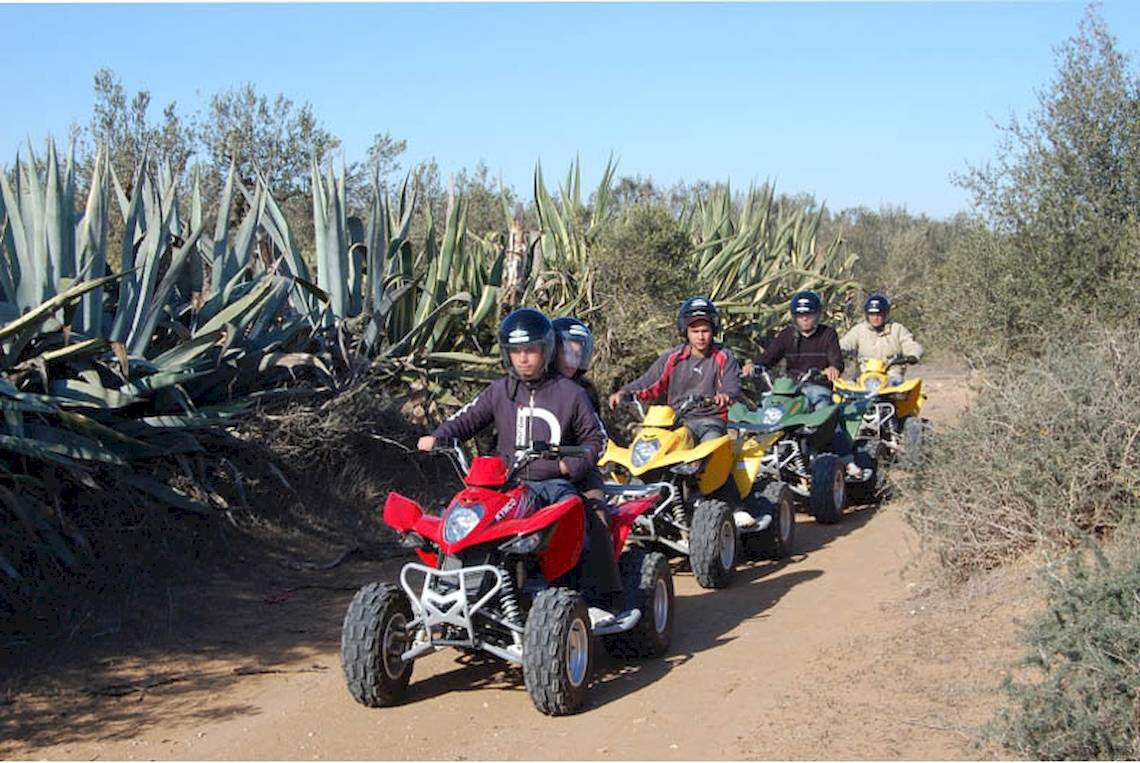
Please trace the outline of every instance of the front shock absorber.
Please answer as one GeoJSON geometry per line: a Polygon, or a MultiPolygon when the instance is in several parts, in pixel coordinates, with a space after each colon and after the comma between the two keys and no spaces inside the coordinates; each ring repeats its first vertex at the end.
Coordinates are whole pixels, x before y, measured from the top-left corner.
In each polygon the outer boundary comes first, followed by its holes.
{"type": "Polygon", "coordinates": [[[687,529],[689,526],[689,521],[686,512],[686,501],[682,500],[677,500],[671,508],[671,512],[673,517],[674,522],[681,532],[683,537],[687,537],[687,529]]]}
{"type": "Polygon", "coordinates": [[[500,600],[503,617],[509,622],[519,627],[523,626],[521,611],[515,586],[514,575],[506,567],[500,567],[502,578],[502,586],[500,594],[500,600]]]}
{"type": "Polygon", "coordinates": [[[803,452],[798,443],[793,442],[791,446],[792,448],[792,459],[790,463],[794,471],[803,476],[808,476],[809,474],[806,461],[803,456],[803,452]]]}

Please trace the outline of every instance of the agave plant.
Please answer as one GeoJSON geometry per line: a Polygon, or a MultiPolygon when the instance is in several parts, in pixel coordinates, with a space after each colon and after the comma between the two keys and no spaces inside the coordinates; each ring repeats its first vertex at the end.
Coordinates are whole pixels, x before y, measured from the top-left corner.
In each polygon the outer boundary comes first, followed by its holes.
{"type": "Polygon", "coordinates": [[[582,202],[580,161],[576,159],[568,171],[565,183],[560,189],[557,204],[546,189],[540,163],[535,170],[535,198],[541,229],[536,242],[538,263],[531,268],[534,275],[526,296],[553,313],[588,315],[594,307],[592,283],[596,275],[592,266],[591,250],[601,232],[612,219],[609,201],[612,195],[612,185],[617,166],[612,157],[607,162],[590,206],[586,207],[582,202]]]}
{"type": "Polygon", "coordinates": [[[693,254],[701,285],[726,313],[726,330],[733,342],[748,350],[785,319],[792,293],[810,288],[820,292],[826,304],[834,310],[843,296],[858,286],[851,276],[856,257],[839,237],[821,247],[818,237],[824,210],[779,203],[771,186],[750,189],[736,211],[729,185],[717,186],[707,197],[697,196],[681,216],[694,242],[693,254]]]}
{"type": "Polygon", "coordinates": [[[173,176],[165,167],[152,174],[147,162],[138,167],[129,197],[100,154],[80,213],[72,160],[61,168],[49,142],[46,161],[17,162],[12,180],[0,171],[0,298],[0,408],[5,414],[0,436],[0,509],[28,521],[4,524],[0,536],[0,570],[12,579],[29,571],[7,559],[3,551],[35,538],[49,550],[75,546],[63,532],[45,535],[42,511],[55,514],[29,498],[11,499],[39,478],[36,463],[60,469],[89,485],[94,467],[119,469],[117,480],[183,510],[204,510],[161,482],[131,469],[135,461],[202,449],[192,432],[222,425],[281,387],[301,365],[315,369],[317,384],[332,379],[326,362],[303,350],[321,292],[304,278],[301,260],[283,257],[267,262],[254,255],[257,236],[291,238],[264,183],[247,190],[230,173],[209,238],[198,180],[194,178],[188,219],[183,219],[173,176]],[[121,273],[105,274],[109,197],[113,185],[124,224],[121,273]],[[249,210],[232,232],[229,217],[234,194],[243,193],[249,210]],[[286,310],[291,301],[309,311],[286,310]]]}

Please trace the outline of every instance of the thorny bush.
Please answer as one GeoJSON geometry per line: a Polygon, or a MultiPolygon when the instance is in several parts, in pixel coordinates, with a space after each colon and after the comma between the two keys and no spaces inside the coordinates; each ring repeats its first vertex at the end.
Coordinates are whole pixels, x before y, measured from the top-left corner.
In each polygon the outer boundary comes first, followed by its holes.
{"type": "Polygon", "coordinates": [[[1072,547],[1086,537],[1103,535],[1140,511],[1140,338],[1134,332],[1104,330],[1090,340],[1061,336],[1044,349],[1041,359],[1007,367],[986,378],[976,403],[951,430],[935,431],[925,457],[900,479],[903,489],[914,498],[907,517],[953,578],[961,579],[978,570],[992,568],[1033,548],[1056,551],[1072,547]]]}
{"type": "Polygon", "coordinates": [[[1007,680],[1004,688],[1014,701],[1014,707],[1001,715],[992,730],[1003,744],[1018,754],[1031,759],[1140,759],[1140,610],[1140,537],[1132,527],[1116,545],[1113,562],[1097,549],[1095,566],[1074,556],[1066,576],[1049,574],[1049,607],[1039,615],[1027,633],[1027,664],[1032,675],[1023,681],[1007,680]]]}

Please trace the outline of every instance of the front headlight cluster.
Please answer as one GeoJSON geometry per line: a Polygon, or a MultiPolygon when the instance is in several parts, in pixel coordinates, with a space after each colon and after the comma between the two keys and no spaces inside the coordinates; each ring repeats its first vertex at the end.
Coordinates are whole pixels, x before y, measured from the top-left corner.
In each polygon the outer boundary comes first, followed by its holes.
{"type": "Polygon", "coordinates": [[[485,507],[481,504],[476,503],[469,505],[461,505],[453,506],[445,521],[443,533],[445,542],[450,544],[457,543],[469,534],[479,523],[485,512],[485,507]]]}
{"type": "Polygon", "coordinates": [[[774,425],[780,421],[784,414],[783,409],[779,406],[769,406],[763,410],[761,421],[765,425],[770,426],[774,425]]]}
{"type": "Polygon", "coordinates": [[[876,379],[869,379],[866,383],[865,387],[868,394],[875,394],[882,384],[880,379],[874,378],[876,379]]]}
{"type": "Polygon", "coordinates": [[[531,534],[514,538],[500,546],[501,550],[510,553],[524,555],[531,554],[538,550],[545,540],[546,531],[540,531],[531,534]]]}
{"type": "Polygon", "coordinates": [[[660,441],[655,438],[638,441],[633,446],[631,457],[631,463],[636,468],[640,468],[649,462],[657,453],[661,447],[660,441]]]}

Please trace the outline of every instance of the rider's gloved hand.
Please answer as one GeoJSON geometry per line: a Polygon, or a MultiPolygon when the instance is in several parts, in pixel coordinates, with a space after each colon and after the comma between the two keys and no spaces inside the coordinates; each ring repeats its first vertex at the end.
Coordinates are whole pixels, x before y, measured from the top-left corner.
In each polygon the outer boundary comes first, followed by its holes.
{"type": "Polygon", "coordinates": [[[435,438],[429,435],[426,435],[418,439],[417,445],[417,449],[421,451],[431,451],[435,445],[435,438]]]}

